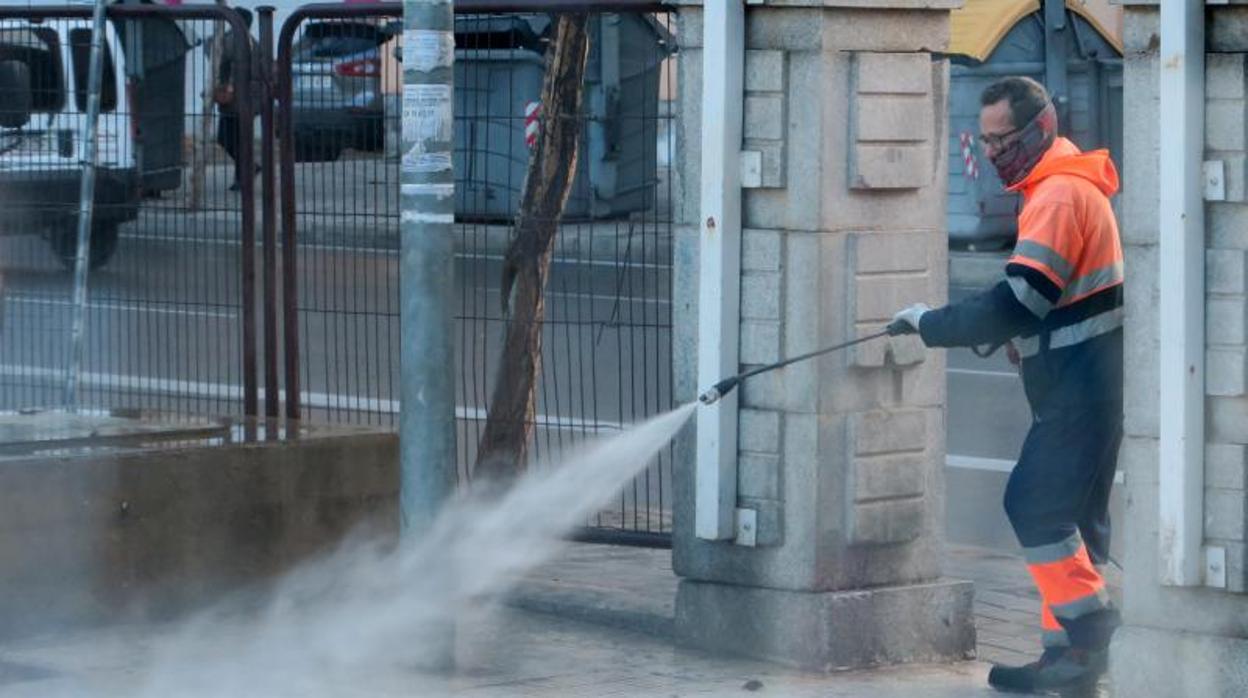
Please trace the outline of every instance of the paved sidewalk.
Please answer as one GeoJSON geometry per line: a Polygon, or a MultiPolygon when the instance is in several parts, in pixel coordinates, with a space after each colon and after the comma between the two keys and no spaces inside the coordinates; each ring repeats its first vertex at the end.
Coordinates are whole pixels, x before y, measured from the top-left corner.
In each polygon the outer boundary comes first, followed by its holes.
{"type": "MultiPolygon", "coordinates": [[[[866,697],[877,698],[964,698],[996,695],[985,687],[987,666],[974,661],[949,665],[908,666],[828,675],[804,673],[761,662],[721,657],[673,647],[670,642],[635,632],[608,628],[503,607],[458,627],[457,669],[453,676],[426,675],[408,666],[386,665],[351,668],[328,667],[309,673],[274,664],[259,675],[217,671],[173,670],[173,687],[151,677],[170,677],[170,668],[149,664],[176,630],[163,627],[119,628],[0,648],[0,698],[294,698],[350,698],[471,696],[492,697],[531,696],[558,697],[781,696],[788,698],[866,697]]],[[[219,650],[229,652],[230,638],[223,638],[219,650]]],[[[213,667],[211,651],[203,658],[213,667]]]]}
{"type": "MultiPolygon", "coordinates": [[[[509,602],[519,608],[620,628],[635,630],[664,638],[672,637],[677,579],[672,570],[670,550],[665,550],[573,543],[561,557],[532,574],[516,588],[509,602]]],[[[978,639],[978,659],[991,663],[1024,663],[1033,661],[1039,652],[1039,598],[1020,556],[977,547],[948,545],[945,576],[972,580],[975,584],[975,622],[978,639]]],[[[1107,572],[1112,595],[1116,596],[1120,578],[1115,568],[1107,572]]]]}
{"type": "Polygon", "coordinates": [[[176,642],[185,624],[118,626],[0,643],[0,698],[121,697],[298,696],[305,698],[403,696],[677,696],[700,695],[844,696],[954,698],[997,695],[985,686],[989,661],[1020,661],[1034,656],[1037,602],[1018,557],[970,547],[950,547],[947,568],[976,580],[976,622],[980,636],[980,661],[894,667],[830,674],[806,673],[759,661],[717,656],[673,646],[671,639],[676,579],[670,567],[670,551],[572,543],[559,558],[523,580],[510,597],[510,607],[485,606],[461,621],[457,630],[457,668],[453,675],[429,675],[403,662],[370,662],[365,653],[344,665],[264,662],[260,673],[251,673],[228,660],[264,630],[263,623],[249,616],[215,634],[189,665],[160,663],[161,650],[176,642]],[[175,689],[157,679],[172,677],[175,689]]]}

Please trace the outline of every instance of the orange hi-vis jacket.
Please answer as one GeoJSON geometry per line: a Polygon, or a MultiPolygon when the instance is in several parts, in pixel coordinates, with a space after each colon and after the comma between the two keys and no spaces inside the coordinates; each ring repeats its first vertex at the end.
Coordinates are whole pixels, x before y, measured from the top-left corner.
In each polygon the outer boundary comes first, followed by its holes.
{"type": "Polygon", "coordinates": [[[1082,153],[1071,141],[1059,137],[1027,176],[1009,190],[1022,193],[1023,205],[1018,224],[1018,241],[1006,267],[1006,279],[984,293],[923,315],[919,332],[928,346],[966,346],[999,343],[1012,338],[1021,356],[1024,385],[1033,410],[1038,417],[1067,407],[1100,403],[1121,405],[1122,393],[1123,252],[1110,198],[1118,191],[1118,174],[1106,150],[1082,153]]]}

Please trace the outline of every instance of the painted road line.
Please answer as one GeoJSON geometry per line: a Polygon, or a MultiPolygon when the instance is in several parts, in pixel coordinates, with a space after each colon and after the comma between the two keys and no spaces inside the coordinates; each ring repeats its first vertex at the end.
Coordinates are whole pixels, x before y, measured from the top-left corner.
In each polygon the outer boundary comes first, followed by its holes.
{"type": "MultiPolygon", "coordinates": [[[[242,400],[243,390],[241,385],[105,373],[87,372],[82,374],[80,383],[84,388],[113,389],[193,399],[242,400]]],[[[313,409],[340,409],[348,411],[399,415],[401,406],[399,401],[386,399],[309,391],[300,391],[302,407],[313,409]]],[[[549,428],[603,431],[621,431],[625,426],[618,422],[593,420],[555,415],[539,414],[534,418],[537,425],[549,428]]],[[[45,367],[14,365],[0,365],[0,376],[38,380],[59,385],[64,379],[64,370],[45,367]]],[[[456,406],[457,419],[484,420],[487,416],[487,411],[480,407],[456,406]]],[[[259,388],[258,393],[260,401],[265,400],[265,390],[259,388]]],[[[285,390],[278,392],[281,400],[285,401],[285,390]]]]}
{"type": "MultiPolygon", "coordinates": [[[[560,256],[552,256],[552,263],[563,265],[593,266],[615,268],[671,270],[672,264],[649,262],[618,261],[595,259],[583,259],[560,256]]],[[[397,257],[401,251],[396,247],[370,247],[315,243],[299,243],[298,251],[323,251],[392,257],[397,257]]],[[[241,243],[238,239],[208,238],[174,239],[164,236],[138,233],[132,234],[123,233],[120,237],[124,240],[184,245],[189,244],[210,244],[224,246],[238,247],[241,243]]],[[[499,254],[461,253],[454,254],[456,259],[502,262],[505,256],[499,254]]]]}
{"type": "Polygon", "coordinates": [[[1016,462],[1012,460],[967,456],[948,454],[946,460],[946,467],[1007,473],[1011,472],[1016,462]]]}
{"type": "MultiPolygon", "coordinates": [[[[182,315],[190,317],[203,317],[223,319],[236,319],[239,315],[235,312],[207,310],[188,310],[184,309],[111,302],[88,302],[87,307],[90,309],[123,312],[141,312],[172,315],[182,315]]],[[[12,294],[5,299],[7,303],[24,305],[43,306],[72,307],[72,301],[30,297],[17,294],[12,294]]]]}
{"type": "MultiPolygon", "coordinates": [[[[1007,473],[1011,473],[1017,461],[1012,460],[949,454],[946,457],[946,466],[950,468],[1007,473]]],[[[1115,473],[1114,482],[1120,484],[1125,481],[1123,471],[1119,470],[1115,473]]]]}
{"type": "Polygon", "coordinates": [[[948,374],[972,376],[998,378],[1002,377],[1015,379],[1019,378],[1017,372],[1013,371],[997,371],[978,369],[946,368],[948,374]]]}

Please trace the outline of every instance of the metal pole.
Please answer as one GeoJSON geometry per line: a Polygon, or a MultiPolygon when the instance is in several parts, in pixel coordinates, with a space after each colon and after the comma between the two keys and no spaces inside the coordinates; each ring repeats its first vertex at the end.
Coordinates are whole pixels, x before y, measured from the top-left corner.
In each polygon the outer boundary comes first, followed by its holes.
{"type": "Polygon", "coordinates": [[[452,88],[454,47],[452,2],[448,0],[409,0],[404,7],[401,167],[401,409],[400,426],[402,524],[404,533],[417,535],[427,530],[444,501],[451,495],[456,481],[452,324],[454,188],[452,165],[452,88]]]}
{"type": "MultiPolygon", "coordinates": [[[[407,0],[404,4],[403,69],[401,160],[401,254],[400,265],[401,325],[400,503],[402,536],[416,538],[427,532],[456,484],[455,407],[452,297],[453,289],[454,180],[452,166],[454,23],[452,0],[407,0]]],[[[438,640],[424,660],[437,669],[454,667],[455,623],[453,619],[431,632],[438,640]]]]}
{"type": "Polygon", "coordinates": [[[231,42],[232,56],[232,80],[238,124],[238,151],[237,155],[240,209],[242,332],[244,414],[249,417],[259,416],[258,395],[256,273],[254,118],[253,86],[255,71],[253,43],[249,29],[232,9],[226,9],[231,16],[230,27],[235,40],[231,42]]]}
{"type": "Polygon", "coordinates": [[[1069,102],[1067,72],[1067,31],[1066,0],[1045,0],[1044,7],[1045,29],[1045,84],[1058,113],[1060,126],[1063,130],[1069,127],[1069,102]]]}
{"type": "Polygon", "coordinates": [[[89,59],[86,120],[81,137],[83,148],[83,173],[80,182],[79,210],[77,224],[77,250],[74,275],[70,361],[68,368],[64,400],[67,411],[77,411],[78,390],[82,361],[91,231],[94,208],[94,196],[97,161],[97,134],[102,83],[106,0],[95,0],[93,16],[92,40],[89,59]]]}
{"type": "Polygon", "coordinates": [[[295,157],[292,139],[293,127],[291,70],[294,33],[304,18],[300,13],[308,10],[297,10],[283,23],[278,41],[277,64],[274,76],[280,101],[277,117],[280,169],[282,303],[285,386],[285,417],[294,420],[302,419],[300,401],[298,299],[297,213],[295,206],[295,157]]]}
{"type": "Polygon", "coordinates": [[[271,418],[279,417],[279,404],[277,258],[276,181],[274,166],[274,136],[275,130],[273,64],[273,16],[275,8],[271,6],[262,6],[256,9],[259,16],[260,56],[253,56],[253,61],[259,61],[262,79],[260,84],[261,106],[261,180],[263,264],[263,313],[265,416],[271,418]]]}

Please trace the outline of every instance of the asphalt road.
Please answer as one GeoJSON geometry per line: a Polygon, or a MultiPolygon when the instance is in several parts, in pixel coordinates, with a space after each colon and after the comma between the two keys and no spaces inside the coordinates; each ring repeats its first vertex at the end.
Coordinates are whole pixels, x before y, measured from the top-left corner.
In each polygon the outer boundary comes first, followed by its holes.
{"type": "MultiPolygon", "coordinates": [[[[81,394],[84,406],[104,408],[133,407],[179,412],[237,414],[241,409],[242,343],[241,249],[236,218],[223,211],[192,214],[157,204],[124,228],[120,245],[110,264],[90,274],[81,394]]],[[[611,430],[671,407],[671,270],[645,260],[661,258],[656,226],[613,223],[580,226],[556,254],[548,285],[541,381],[538,392],[534,454],[545,458],[568,450],[587,432],[611,430]]],[[[397,219],[322,213],[318,238],[301,246],[298,283],[302,397],[306,417],[393,427],[397,423],[399,367],[398,251],[393,243],[361,245],[356,241],[397,238],[397,219]]],[[[5,323],[0,334],[0,410],[60,405],[70,344],[72,279],[37,236],[0,237],[0,271],[5,277],[5,323]]],[[[457,365],[446,368],[455,374],[462,445],[461,468],[473,461],[505,328],[500,301],[501,260],[494,227],[462,226],[453,291],[457,365]]],[[[666,455],[623,500],[621,517],[670,508],[670,465],[666,455]]]]}
{"type": "MultiPolygon", "coordinates": [[[[223,168],[210,171],[206,211],[190,215],[176,196],[148,203],[138,221],[126,226],[115,259],[90,277],[82,387],[84,405],[206,413],[238,413],[241,409],[242,359],[242,305],[237,213],[223,168]]],[[[652,221],[581,224],[563,230],[549,282],[541,383],[538,394],[535,454],[550,455],[569,449],[586,432],[609,430],[671,406],[671,273],[660,261],[669,254],[652,221]]],[[[390,426],[396,424],[399,369],[397,219],[384,213],[393,204],[372,190],[390,188],[390,172],[371,160],[317,165],[300,189],[303,200],[299,286],[302,401],[310,418],[390,426]]],[[[5,323],[0,336],[0,410],[60,405],[69,348],[71,279],[39,238],[0,236],[0,269],[6,278],[5,323]]],[[[501,243],[507,230],[499,226],[461,225],[453,298],[455,304],[456,382],[463,466],[472,461],[505,327],[499,292],[501,243]]],[[[1001,470],[1015,457],[1030,418],[1017,375],[1001,354],[985,361],[961,350],[948,353],[948,451],[966,465],[1001,470]]],[[[624,504],[669,501],[670,473],[665,460],[624,504]]],[[[950,297],[960,298],[973,290],[954,286],[950,297]]]]}
{"type": "MultiPolygon", "coordinates": [[[[175,408],[179,394],[202,408],[227,408],[241,381],[241,298],[236,270],[240,257],[239,246],[186,229],[175,235],[131,226],[113,262],[91,276],[83,386],[101,400],[110,396],[124,405],[175,408]]],[[[547,424],[618,424],[670,405],[670,271],[639,263],[622,272],[606,262],[561,262],[552,266],[539,419],[547,424]]],[[[306,245],[300,275],[304,402],[327,417],[389,424],[394,419],[398,376],[397,259],[394,250],[352,250],[332,245],[306,245]]],[[[7,388],[0,397],[0,410],[54,403],[68,349],[70,279],[37,238],[0,238],[7,284],[6,330],[0,338],[0,379],[7,388]]],[[[959,349],[949,353],[949,453],[1006,460],[1016,453],[1030,418],[1018,378],[1001,354],[985,360],[959,349]]],[[[499,303],[500,260],[487,254],[473,257],[468,249],[456,260],[456,341],[462,361],[455,369],[462,417],[477,415],[494,375],[504,322],[499,303]]],[[[965,296],[971,289],[953,288],[951,297],[965,296]]]]}
{"type": "MultiPolygon", "coordinates": [[[[966,348],[948,351],[947,374],[947,450],[952,456],[1009,461],[1010,465],[1017,455],[1031,421],[1031,414],[1024,395],[1021,379],[1013,366],[1008,363],[1003,349],[987,359],[979,358],[966,348]]],[[[956,301],[980,290],[967,287],[950,287],[950,300],[956,301]]]]}

